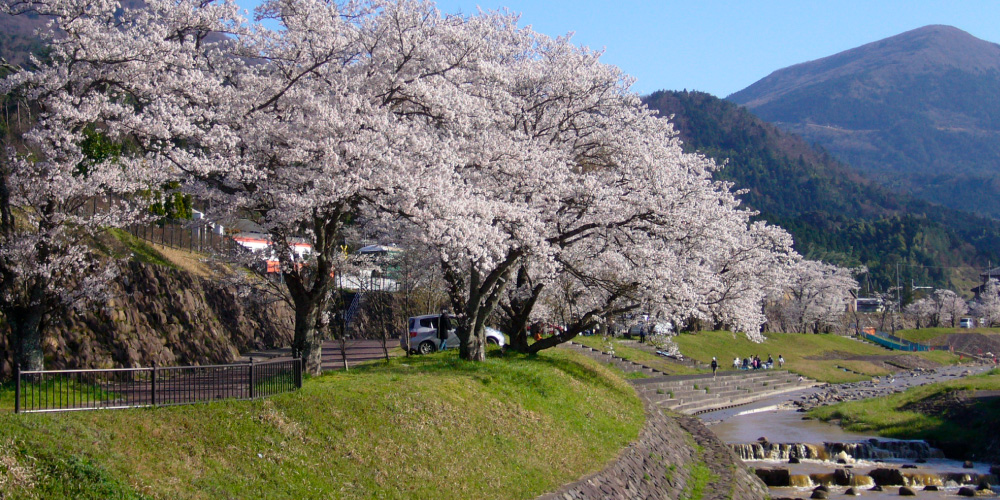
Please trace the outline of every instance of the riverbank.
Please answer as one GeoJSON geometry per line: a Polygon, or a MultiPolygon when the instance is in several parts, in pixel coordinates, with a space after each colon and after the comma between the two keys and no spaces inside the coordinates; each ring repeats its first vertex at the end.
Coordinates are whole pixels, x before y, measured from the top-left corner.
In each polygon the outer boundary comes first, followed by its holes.
{"type": "MultiPolygon", "coordinates": [[[[980,460],[1000,464],[1000,437],[996,432],[996,424],[1000,419],[1000,371],[978,367],[976,374],[970,369],[959,376],[943,373],[934,381],[912,387],[904,391],[893,387],[893,392],[882,397],[840,402],[833,405],[811,408],[810,415],[826,421],[836,422],[851,431],[876,433],[881,436],[903,439],[922,439],[945,451],[948,456],[959,459],[980,460]]],[[[918,374],[908,379],[919,380],[925,376],[918,374]]],[[[908,381],[907,377],[896,381],[908,381]]],[[[863,389],[857,393],[865,394],[863,389]]]]}

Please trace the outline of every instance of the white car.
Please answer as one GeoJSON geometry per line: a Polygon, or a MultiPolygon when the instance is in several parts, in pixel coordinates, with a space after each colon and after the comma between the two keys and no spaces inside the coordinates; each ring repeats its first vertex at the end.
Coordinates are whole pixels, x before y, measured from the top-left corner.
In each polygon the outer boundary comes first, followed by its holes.
{"type": "MultiPolygon", "coordinates": [[[[440,349],[440,341],[437,336],[440,313],[408,318],[408,335],[410,352],[424,354],[429,354],[440,349]]],[[[503,347],[505,343],[504,335],[499,331],[490,327],[486,327],[486,340],[488,344],[503,347]]],[[[447,348],[457,348],[460,342],[453,327],[445,343],[447,348]]],[[[407,336],[400,336],[400,344],[403,349],[407,349],[407,336]]]]}

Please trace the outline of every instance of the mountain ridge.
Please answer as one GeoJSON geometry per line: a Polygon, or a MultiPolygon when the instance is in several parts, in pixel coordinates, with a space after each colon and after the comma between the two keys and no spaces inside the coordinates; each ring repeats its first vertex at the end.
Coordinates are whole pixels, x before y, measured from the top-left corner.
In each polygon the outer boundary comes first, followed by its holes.
{"type": "Polygon", "coordinates": [[[1000,219],[1000,44],[984,41],[954,27],[933,24],[816,60],[784,68],[726,98],[747,108],[760,118],[823,148],[885,187],[955,209],[1000,219]]]}
{"type": "Polygon", "coordinates": [[[747,109],[705,93],[660,91],[644,97],[644,102],[663,116],[671,116],[686,151],[696,151],[727,165],[716,173],[716,178],[732,182],[735,189],[746,190],[740,197],[746,206],[760,212],[759,218],[783,227],[794,236],[796,250],[808,258],[822,260],[847,267],[868,266],[871,280],[884,290],[894,284],[896,263],[906,266],[908,276],[922,283],[964,291],[976,285],[979,271],[1000,255],[1000,222],[961,212],[890,191],[857,173],[853,168],[838,161],[827,151],[815,148],[802,139],[756,117],[747,109]]]}

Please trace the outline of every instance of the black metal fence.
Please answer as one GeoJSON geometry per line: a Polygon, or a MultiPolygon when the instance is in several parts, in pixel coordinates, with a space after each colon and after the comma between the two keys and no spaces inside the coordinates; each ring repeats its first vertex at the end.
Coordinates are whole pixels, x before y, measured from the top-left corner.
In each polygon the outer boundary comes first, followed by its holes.
{"type": "Polygon", "coordinates": [[[302,360],[290,360],[224,365],[78,370],[15,371],[15,413],[68,411],[102,409],[114,409],[188,404],[227,399],[254,399],[292,391],[302,387],[302,360]]]}
{"type": "Polygon", "coordinates": [[[212,226],[194,221],[181,222],[166,220],[160,223],[144,224],[135,224],[128,227],[128,231],[135,237],[171,248],[208,253],[228,253],[236,249],[238,244],[230,237],[217,233],[212,226]]]}

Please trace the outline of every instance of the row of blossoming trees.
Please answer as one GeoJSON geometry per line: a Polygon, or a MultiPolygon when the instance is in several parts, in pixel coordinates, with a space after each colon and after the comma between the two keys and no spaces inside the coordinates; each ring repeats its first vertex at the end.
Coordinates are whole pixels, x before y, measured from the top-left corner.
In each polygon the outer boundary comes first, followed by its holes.
{"type": "Polygon", "coordinates": [[[0,308],[7,319],[20,363],[39,369],[45,316],[58,304],[89,295],[107,278],[80,240],[90,233],[136,221],[144,215],[141,193],[170,181],[215,209],[214,219],[248,214],[271,234],[282,265],[286,295],[295,312],[294,346],[314,373],[320,366],[319,340],[329,305],[344,230],[361,217],[405,232],[411,251],[429,252],[440,263],[453,309],[460,314],[458,329],[463,359],[484,359],[484,325],[500,307],[510,313],[512,344],[521,351],[537,351],[566,340],[612,315],[637,309],[679,324],[696,317],[759,337],[765,296],[782,291],[797,257],[785,230],[752,220],[726,184],[711,180],[716,165],[699,155],[684,153],[669,122],[652,115],[629,90],[630,78],[599,60],[598,53],[517,26],[517,17],[499,11],[459,17],[440,14],[431,3],[405,0],[337,3],[313,0],[269,0],[257,10],[256,18],[276,20],[276,30],[245,20],[231,1],[148,0],[142,9],[122,9],[115,0],[3,0],[5,12],[52,15],[51,52],[36,68],[7,76],[3,90],[31,101],[39,116],[23,147],[9,148],[0,171],[0,308]],[[570,318],[566,334],[528,345],[525,325],[557,313],[570,318]],[[81,145],[95,135],[129,146],[102,159],[85,155],[81,145]],[[314,251],[308,266],[296,266],[287,243],[294,235],[310,238],[314,251]],[[80,203],[97,194],[115,202],[95,215],[77,209],[80,203]]]}

